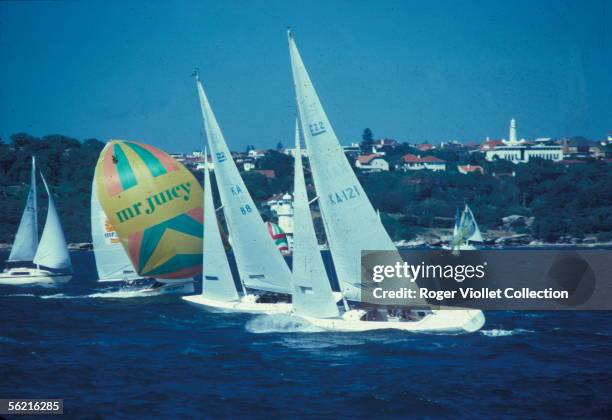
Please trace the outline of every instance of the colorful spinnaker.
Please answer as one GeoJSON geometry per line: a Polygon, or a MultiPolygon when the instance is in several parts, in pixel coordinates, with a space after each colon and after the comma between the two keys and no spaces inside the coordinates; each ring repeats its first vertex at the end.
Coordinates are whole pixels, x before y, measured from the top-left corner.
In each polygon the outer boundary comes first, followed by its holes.
{"type": "Polygon", "coordinates": [[[278,249],[282,252],[288,252],[289,250],[288,242],[286,234],[276,223],[266,222],[267,230],[274,242],[278,249]]]}
{"type": "Polygon", "coordinates": [[[101,205],[139,275],[164,279],[184,279],[201,273],[202,267],[203,227],[202,188],[196,179],[187,169],[164,152],[146,144],[130,141],[113,140],[108,143],[102,151],[97,163],[94,185],[101,205]]]}

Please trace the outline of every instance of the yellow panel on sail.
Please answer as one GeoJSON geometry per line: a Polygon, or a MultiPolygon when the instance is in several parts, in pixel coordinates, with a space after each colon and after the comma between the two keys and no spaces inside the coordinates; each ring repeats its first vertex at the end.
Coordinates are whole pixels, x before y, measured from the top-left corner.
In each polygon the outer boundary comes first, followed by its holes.
{"type": "Polygon", "coordinates": [[[101,205],[120,239],[139,275],[150,277],[169,279],[187,278],[201,273],[202,268],[203,226],[202,189],[195,177],[182,165],[164,152],[149,145],[131,141],[112,140],[102,150],[97,163],[95,186],[101,205]]]}

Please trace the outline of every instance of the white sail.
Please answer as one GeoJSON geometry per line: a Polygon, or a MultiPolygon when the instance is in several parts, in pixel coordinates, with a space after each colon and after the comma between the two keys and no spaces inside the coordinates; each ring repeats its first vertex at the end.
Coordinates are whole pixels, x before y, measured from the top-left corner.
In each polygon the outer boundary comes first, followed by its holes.
{"type": "Polygon", "coordinates": [[[464,212],[465,217],[466,229],[469,232],[466,236],[466,241],[483,242],[483,239],[480,231],[474,216],[470,208],[466,204],[464,212]]]}
{"type": "Polygon", "coordinates": [[[95,180],[92,184],[91,207],[91,231],[94,255],[99,279],[101,282],[134,280],[140,278],[121,243],[117,234],[110,223],[99,202],[95,180]]]}
{"type": "Polygon", "coordinates": [[[203,252],[202,295],[214,300],[229,301],[239,301],[239,296],[233,278],[225,250],[222,240],[216,215],[210,178],[210,172],[207,163],[205,170],[204,195],[204,247],[203,252]]]}
{"type": "Polygon", "coordinates": [[[41,177],[48,196],[48,208],[46,221],[37,251],[33,261],[36,264],[55,269],[67,269],[71,268],[71,263],[64,234],[60,222],[57,212],[55,208],[53,199],[45,179],[41,172],[41,177]]]}
{"type": "Polygon", "coordinates": [[[338,316],[339,312],[320,252],[310,210],[304,176],[300,146],[299,127],[296,119],[295,136],[294,191],[294,222],[293,277],[294,281],[292,299],[294,311],[298,314],[321,318],[325,318],[338,316]]]}
{"type": "Polygon", "coordinates": [[[35,157],[32,158],[31,181],[26,203],[8,260],[9,261],[32,261],[36,253],[38,242],[37,196],[36,187],[36,178],[35,157]]]}
{"type": "Polygon", "coordinates": [[[232,240],[232,246],[241,280],[245,286],[255,289],[281,293],[290,293],[291,273],[281,254],[270,237],[261,216],[244,184],[217,122],[199,79],[196,79],[207,140],[213,158],[215,174],[225,216],[232,240]]]}
{"type": "Polygon", "coordinates": [[[456,212],[455,219],[455,223],[453,229],[453,241],[456,242],[460,240],[459,235],[460,231],[459,230],[461,222],[461,215],[459,210],[457,207],[456,212]]]}
{"type": "MultiPolygon", "coordinates": [[[[361,267],[360,260],[361,252],[366,250],[387,251],[394,251],[398,254],[388,254],[389,262],[400,261],[400,256],[387,233],[352,169],[344,153],[324,110],[297,49],[293,36],[289,32],[289,49],[297,103],[314,182],[319,197],[318,202],[324,220],[329,246],[334,262],[338,279],[345,297],[350,300],[361,300],[361,267]]],[[[407,283],[404,287],[416,287],[414,283],[407,283]]]]}

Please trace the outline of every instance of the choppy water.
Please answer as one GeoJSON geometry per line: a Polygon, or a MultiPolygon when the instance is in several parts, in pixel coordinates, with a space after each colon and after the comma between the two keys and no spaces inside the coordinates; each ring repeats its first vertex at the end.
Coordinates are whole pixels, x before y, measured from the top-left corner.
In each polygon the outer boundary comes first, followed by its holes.
{"type": "Polygon", "coordinates": [[[128,299],[129,294],[110,292],[95,282],[92,253],[72,253],[78,275],[69,284],[56,288],[0,286],[0,398],[64,398],[65,412],[74,418],[200,418],[224,416],[258,418],[282,415],[321,418],[352,416],[360,419],[380,414],[390,417],[612,417],[612,316],[608,313],[546,313],[488,312],[484,330],[470,335],[431,335],[389,331],[347,334],[322,332],[284,316],[254,316],[205,312],[171,296],[128,299]]]}

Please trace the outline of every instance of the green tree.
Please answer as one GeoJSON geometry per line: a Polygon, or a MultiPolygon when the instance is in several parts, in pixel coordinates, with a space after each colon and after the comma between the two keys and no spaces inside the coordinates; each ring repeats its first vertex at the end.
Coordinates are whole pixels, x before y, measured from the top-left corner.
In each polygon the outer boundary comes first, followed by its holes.
{"type": "Polygon", "coordinates": [[[372,147],[374,143],[373,138],[373,134],[370,128],[365,128],[362,134],[362,140],[360,144],[360,146],[362,153],[371,153],[372,147]]]}

